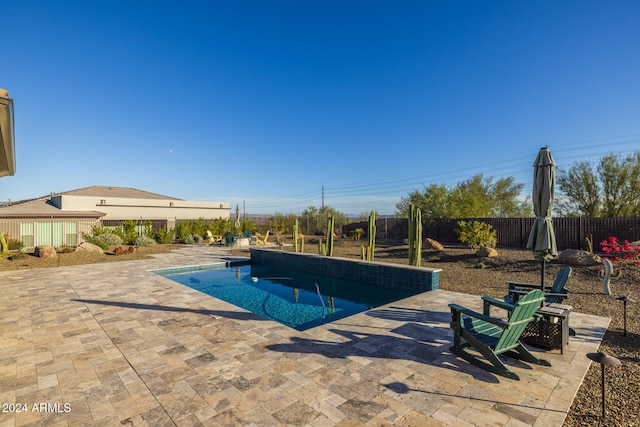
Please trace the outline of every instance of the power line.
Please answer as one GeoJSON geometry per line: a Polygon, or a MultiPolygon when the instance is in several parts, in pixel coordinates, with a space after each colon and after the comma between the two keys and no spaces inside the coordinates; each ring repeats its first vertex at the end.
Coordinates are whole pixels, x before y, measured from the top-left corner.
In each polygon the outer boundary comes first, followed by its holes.
{"type": "MultiPolygon", "coordinates": [[[[470,164],[460,164],[456,167],[443,170],[432,169],[429,173],[413,176],[398,177],[390,180],[335,186],[322,186],[321,199],[321,206],[325,206],[326,202],[334,208],[343,204],[353,209],[358,207],[381,206],[389,206],[389,201],[376,201],[377,197],[387,196],[398,201],[412,191],[419,190],[432,183],[448,186],[452,186],[469,179],[474,175],[480,174],[497,179],[513,176],[532,176],[532,169],[535,153],[522,154],[498,157],[486,162],[470,164]],[[360,200],[368,197],[372,200],[360,200]]],[[[548,143],[556,160],[558,169],[564,169],[579,161],[588,161],[596,155],[599,159],[608,154],[627,155],[637,151],[640,140],[640,133],[628,135],[564,143],[548,143]]],[[[252,209],[276,208],[285,210],[306,203],[313,204],[314,198],[310,196],[315,192],[311,191],[294,196],[274,198],[267,201],[252,203],[252,209]]],[[[528,180],[523,183],[523,194],[529,194],[533,184],[528,180]]]]}

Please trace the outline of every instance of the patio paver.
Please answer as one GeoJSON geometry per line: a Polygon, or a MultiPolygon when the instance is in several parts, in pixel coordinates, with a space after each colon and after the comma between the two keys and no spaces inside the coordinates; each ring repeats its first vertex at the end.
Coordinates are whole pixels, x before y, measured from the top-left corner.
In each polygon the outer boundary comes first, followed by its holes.
{"type": "Polygon", "coordinates": [[[229,253],[213,247],[189,247],[148,260],[0,273],[0,427],[30,425],[134,425],[165,426],[230,425],[254,426],[461,425],[538,426],[561,425],[590,363],[584,354],[596,351],[610,319],[572,312],[571,325],[577,332],[562,356],[557,350],[543,352],[553,367],[529,366],[512,359],[503,358],[522,380],[512,381],[482,370],[449,353],[452,340],[448,303],[455,302],[481,311],[480,297],[440,290],[425,293],[303,332],[299,332],[173,282],[147,270],[231,260],[229,253]]]}

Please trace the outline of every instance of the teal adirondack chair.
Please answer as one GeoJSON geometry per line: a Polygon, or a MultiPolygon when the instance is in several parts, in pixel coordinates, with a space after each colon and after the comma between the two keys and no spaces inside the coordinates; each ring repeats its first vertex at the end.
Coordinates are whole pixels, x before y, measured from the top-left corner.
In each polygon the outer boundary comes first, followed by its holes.
{"type": "MultiPolygon", "coordinates": [[[[572,272],[572,268],[569,266],[564,266],[558,273],[551,287],[545,287],[544,295],[545,297],[545,303],[562,303],[568,296],[568,290],[566,287],[567,282],[572,272]]],[[[507,281],[509,292],[504,298],[505,302],[512,304],[515,304],[521,296],[526,294],[530,291],[536,289],[540,289],[540,284],[533,284],[507,281]]]]}
{"type": "Polygon", "coordinates": [[[233,246],[235,242],[235,236],[233,232],[227,232],[224,234],[224,238],[225,246],[233,246]]]}
{"type": "Polygon", "coordinates": [[[498,356],[503,353],[530,363],[546,366],[552,366],[548,361],[537,358],[521,343],[520,338],[527,325],[534,320],[535,313],[544,299],[543,293],[539,289],[530,292],[513,305],[488,297],[482,297],[485,305],[484,315],[456,304],[449,304],[452,315],[451,327],[454,331],[454,345],[449,350],[456,355],[483,369],[511,379],[519,380],[518,375],[508,369],[498,356]],[[490,308],[493,305],[511,312],[507,321],[490,316],[490,308]],[[484,362],[474,355],[465,351],[467,347],[472,347],[480,353],[489,363],[484,362]]]}

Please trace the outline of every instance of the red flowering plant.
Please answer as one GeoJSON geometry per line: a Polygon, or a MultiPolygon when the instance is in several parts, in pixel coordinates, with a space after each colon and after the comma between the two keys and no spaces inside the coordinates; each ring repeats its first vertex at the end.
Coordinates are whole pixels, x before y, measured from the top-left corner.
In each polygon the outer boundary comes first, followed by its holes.
{"type": "Polygon", "coordinates": [[[620,242],[617,237],[613,236],[600,242],[601,250],[606,256],[609,259],[614,263],[640,266],[640,244],[637,242],[630,242],[627,240],[620,242]]]}

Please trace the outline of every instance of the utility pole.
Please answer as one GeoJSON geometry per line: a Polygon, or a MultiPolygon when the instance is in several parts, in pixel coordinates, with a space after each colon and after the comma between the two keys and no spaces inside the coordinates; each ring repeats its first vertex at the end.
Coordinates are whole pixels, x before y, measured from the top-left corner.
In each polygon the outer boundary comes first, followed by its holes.
{"type": "Polygon", "coordinates": [[[324,210],[324,205],[325,207],[324,200],[324,186],[322,186],[322,194],[321,209],[324,210]]]}

